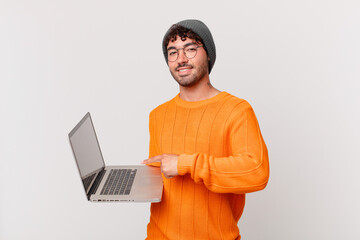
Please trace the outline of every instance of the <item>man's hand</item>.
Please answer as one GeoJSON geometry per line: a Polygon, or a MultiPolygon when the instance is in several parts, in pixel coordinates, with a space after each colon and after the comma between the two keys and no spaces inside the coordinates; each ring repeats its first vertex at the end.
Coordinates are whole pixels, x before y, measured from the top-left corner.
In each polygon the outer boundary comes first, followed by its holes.
{"type": "Polygon", "coordinates": [[[142,161],[142,164],[148,164],[156,162],[160,162],[160,167],[162,172],[166,178],[171,178],[178,175],[177,165],[178,159],[178,155],[170,154],[161,154],[163,155],[158,155],[148,159],[142,161]]]}

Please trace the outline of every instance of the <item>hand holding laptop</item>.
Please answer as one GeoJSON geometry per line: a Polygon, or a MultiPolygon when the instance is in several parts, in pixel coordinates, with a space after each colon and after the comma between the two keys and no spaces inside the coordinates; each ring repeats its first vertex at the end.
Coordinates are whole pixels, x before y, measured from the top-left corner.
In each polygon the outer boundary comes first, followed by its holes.
{"type": "Polygon", "coordinates": [[[161,154],[163,155],[158,155],[148,159],[142,161],[142,164],[149,164],[157,162],[161,163],[160,164],[161,172],[163,173],[166,178],[171,178],[176,176],[179,175],[178,172],[177,168],[178,156],[180,155],[170,154],[161,154]]]}

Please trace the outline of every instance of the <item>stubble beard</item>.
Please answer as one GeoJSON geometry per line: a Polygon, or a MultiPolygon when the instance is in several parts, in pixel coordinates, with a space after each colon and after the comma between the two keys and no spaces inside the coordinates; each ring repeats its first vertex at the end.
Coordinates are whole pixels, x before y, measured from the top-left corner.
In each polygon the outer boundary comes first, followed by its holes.
{"type": "Polygon", "coordinates": [[[193,66],[189,64],[185,64],[178,67],[188,66],[190,66],[192,67],[192,71],[196,71],[195,72],[188,76],[183,77],[179,77],[177,74],[177,73],[176,69],[172,71],[171,69],[171,74],[178,84],[183,87],[191,87],[197,84],[200,80],[204,78],[204,77],[207,73],[207,63],[206,65],[202,65],[196,68],[193,66]]]}

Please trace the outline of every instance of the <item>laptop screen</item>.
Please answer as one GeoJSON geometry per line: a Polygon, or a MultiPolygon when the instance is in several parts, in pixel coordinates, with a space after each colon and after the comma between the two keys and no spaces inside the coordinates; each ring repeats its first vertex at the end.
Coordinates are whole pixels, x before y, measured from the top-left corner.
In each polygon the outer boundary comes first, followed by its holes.
{"type": "Polygon", "coordinates": [[[87,184],[84,180],[88,177],[102,169],[105,165],[97,138],[91,118],[90,113],[87,113],[84,117],[70,133],[69,132],[69,137],[72,148],[78,167],[80,174],[84,184],[85,189],[88,190],[89,183],[87,184]]]}

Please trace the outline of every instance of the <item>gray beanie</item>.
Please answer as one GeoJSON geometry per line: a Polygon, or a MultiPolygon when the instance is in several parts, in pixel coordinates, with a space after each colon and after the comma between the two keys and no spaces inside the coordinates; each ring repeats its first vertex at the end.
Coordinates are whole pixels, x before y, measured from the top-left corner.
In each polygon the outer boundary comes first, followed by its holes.
{"type": "MultiPolygon", "coordinates": [[[[204,45],[207,52],[208,57],[210,58],[209,63],[209,73],[210,73],[216,59],[216,51],[215,44],[212,37],[211,33],[207,26],[202,22],[198,20],[192,19],[188,19],[190,20],[184,20],[179,22],[175,24],[186,28],[189,29],[195,33],[199,35],[202,40],[204,45]]],[[[168,64],[167,53],[167,46],[165,46],[165,41],[167,37],[170,32],[171,28],[166,32],[166,33],[163,39],[162,45],[163,51],[164,56],[167,64],[168,64]]]]}

